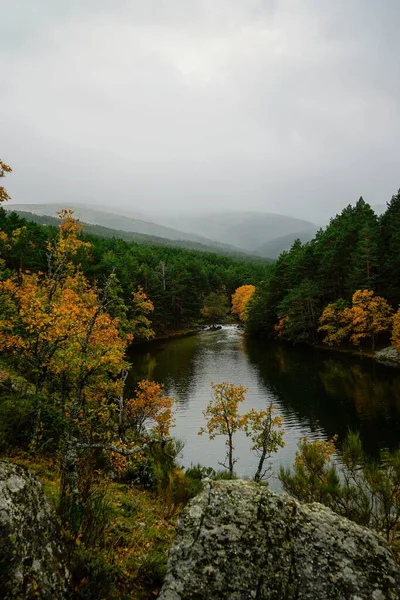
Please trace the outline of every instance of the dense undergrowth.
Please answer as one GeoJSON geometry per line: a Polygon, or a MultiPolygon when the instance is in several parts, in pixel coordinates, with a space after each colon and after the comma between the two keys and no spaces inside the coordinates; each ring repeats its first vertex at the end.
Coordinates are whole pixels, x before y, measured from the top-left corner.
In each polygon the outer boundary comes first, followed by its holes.
{"type": "Polygon", "coordinates": [[[176,441],[175,452],[170,454],[157,447],[140,456],[130,458],[117,469],[103,452],[96,451],[80,463],[82,501],[78,527],[73,520],[73,515],[66,519],[62,509],[61,484],[62,473],[59,447],[65,427],[65,420],[59,408],[46,405],[42,415],[41,430],[41,442],[33,453],[30,447],[35,399],[35,387],[3,360],[0,364],[0,456],[27,468],[41,481],[46,495],[55,512],[68,553],[68,560],[72,576],[72,598],[86,600],[146,600],[157,596],[166,572],[168,551],[174,537],[176,521],[187,502],[201,490],[203,477],[225,477],[226,473],[217,474],[213,469],[197,466],[184,470],[179,467],[178,453],[181,445],[176,441]]]}

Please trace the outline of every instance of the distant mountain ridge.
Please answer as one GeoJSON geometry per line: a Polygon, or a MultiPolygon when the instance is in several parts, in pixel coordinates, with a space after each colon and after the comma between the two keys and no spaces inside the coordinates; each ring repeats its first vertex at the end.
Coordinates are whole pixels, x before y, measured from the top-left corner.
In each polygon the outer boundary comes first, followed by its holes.
{"type": "Polygon", "coordinates": [[[213,239],[217,239],[221,242],[231,244],[251,252],[259,253],[259,248],[264,254],[264,246],[270,242],[281,238],[282,250],[289,249],[296,237],[311,239],[319,229],[316,225],[308,221],[274,213],[252,212],[233,212],[217,213],[209,215],[179,216],[168,219],[168,224],[188,231],[195,231],[199,234],[213,239]]]}
{"type": "MultiPolygon", "coordinates": [[[[160,246],[167,246],[200,252],[213,253],[243,260],[258,261],[264,261],[268,262],[269,257],[264,257],[244,252],[239,249],[224,244],[212,245],[207,245],[186,240],[173,240],[156,236],[129,231],[116,230],[99,225],[86,223],[81,221],[86,233],[105,238],[118,238],[128,242],[132,241],[140,244],[160,246]]],[[[59,222],[58,218],[53,216],[33,214],[32,212],[8,209],[7,212],[14,212],[22,218],[43,225],[58,226],[59,222]]]]}
{"type": "MultiPolygon", "coordinates": [[[[121,215],[111,212],[104,212],[97,209],[76,204],[71,204],[67,207],[74,210],[76,216],[86,223],[98,225],[121,231],[133,232],[165,238],[173,240],[190,241],[206,244],[215,244],[219,243],[199,235],[182,231],[162,225],[128,216],[121,215]]],[[[40,215],[55,216],[55,213],[66,207],[65,205],[57,204],[10,204],[11,208],[17,211],[22,211],[29,212],[40,215]]]]}
{"type": "MultiPolygon", "coordinates": [[[[145,242],[143,237],[141,241],[137,236],[148,236],[162,240],[170,240],[180,247],[188,247],[188,243],[206,247],[213,251],[217,249],[229,254],[234,253],[256,255],[266,258],[277,258],[282,251],[289,249],[296,238],[300,238],[304,242],[310,240],[318,229],[316,225],[308,221],[278,214],[249,211],[237,212],[231,211],[209,214],[165,216],[160,215],[160,223],[138,219],[132,216],[125,216],[117,213],[77,204],[69,205],[83,222],[118,232],[125,232],[133,235],[128,238],[145,242]]],[[[60,204],[10,204],[9,209],[54,217],[57,211],[64,207],[60,204]]],[[[103,232],[104,237],[110,237],[110,233],[103,232]]],[[[126,210],[133,215],[133,209],[126,210]]]]}
{"type": "Polygon", "coordinates": [[[256,254],[265,257],[274,258],[278,258],[281,253],[285,251],[290,249],[295,239],[300,239],[301,242],[304,243],[311,241],[315,235],[315,232],[297,232],[278,237],[270,240],[265,243],[257,248],[256,254]]]}

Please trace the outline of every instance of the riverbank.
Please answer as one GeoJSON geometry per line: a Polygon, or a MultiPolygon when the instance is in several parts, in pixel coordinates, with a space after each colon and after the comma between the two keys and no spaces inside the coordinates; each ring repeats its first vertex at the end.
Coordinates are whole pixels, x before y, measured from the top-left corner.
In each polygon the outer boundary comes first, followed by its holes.
{"type": "Polygon", "coordinates": [[[244,331],[242,324],[237,322],[231,322],[215,325],[210,325],[200,324],[196,326],[179,330],[172,330],[157,334],[149,340],[138,340],[137,342],[133,341],[131,347],[145,346],[149,344],[161,341],[182,338],[192,336],[207,331],[215,331],[221,329],[225,326],[230,326],[237,327],[239,330],[244,331]]]}
{"type": "MultiPolygon", "coordinates": [[[[366,349],[346,348],[334,346],[330,346],[325,344],[314,344],[310,342],[298,342],[296,343],[292,343],[293,347],[294,347],[300,344],[320,350],[332,352],[364,358],[371,359],[380,364],[395,369],[400,369],[400,355],[393,346],[385,346],[375,351],[366,349]]],[[[287,340],[281,340],[285,343],[291,343],[287,340]]]]}
{"type": "Polygon", "coordinates": [[[311,345],[317,349],[332,351],[339,353],[370,359],[386,367],[393,369],[400,369],[400,355],[393,346],[387,346],[375,351],[369,350],[363,350],[361,349],[357,350],[349,348],[341,348],[324,345],[311,345]]]}
{"type": "Polygon", "coordinates": [[[165,340],[188,337],[199,333],[204,330],[204,327],[198,326],[200,327],[181,330],[175,330],[167,331],[163,333],[157,334],[149,340],[143,340],[133,341],[129,347],[138,347],[143,346],[157,342],[165,340]]]}

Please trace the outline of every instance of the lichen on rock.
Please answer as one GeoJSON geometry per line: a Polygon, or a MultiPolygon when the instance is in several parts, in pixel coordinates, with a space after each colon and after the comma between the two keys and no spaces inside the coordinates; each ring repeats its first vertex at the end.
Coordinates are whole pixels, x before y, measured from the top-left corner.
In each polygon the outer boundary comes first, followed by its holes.
{"type": "Polygon", "coordinates": [[[301,504],[288,496],[274,493],[261,486],[248,481],[208,481],[203,491],[187,507],[180,522],[176,539],[170,551],[167,576],[159,598],[163,600],[197,600],[201,598],[225,600],[394,600],[399,598],[400,572],[385,541],[379,535],[340,516],[320,504],[301,504]]]}
{"type": "Polygon", "coordinates": [[[19,466],[0,459],[0,598],[7,600],[27,600],[32,599],[57,600],[66,598],[69,586],[69,574],[66,563],[66,553],[62,543],[54,515],[44,495],[41,485],[29,471],[19,466]]]}

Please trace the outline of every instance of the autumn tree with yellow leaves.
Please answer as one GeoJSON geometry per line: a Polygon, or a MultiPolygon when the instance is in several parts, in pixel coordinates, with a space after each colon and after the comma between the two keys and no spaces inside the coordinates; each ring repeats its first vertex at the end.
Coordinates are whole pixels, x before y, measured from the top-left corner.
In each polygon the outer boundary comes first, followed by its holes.
{"type": "Polygon", "coordinates": [[[238,287],[232,296],[232,307],[231,312],[239,318],[244,323],[247,319],[247,306],[249,301],[253,295],[255,291],[255,285],[244,285],[239,287],[238,287]]]}
{"type": "Polygon", "coordinates": [[[120,421],[120,437],[125,443],[130,432],[135,442],[144,438],[150,436],[154,439],[165,439],[169,434],[170,429],[174,422],[174,399],[163,394],[163,385],[153,381],[143,380],[138,383],[133,397],[126,400],[121,407],[121,411],[123,417],[120,421]]]}
{"type": "MultiPolygon", "coordinates": [[[[115,298],[116,277],[112,274],[108,277],[101,289],[89,283],[74,259],[79,251],[87,251],[90,245],[79,238],[81,227],[71,211],[61,211],[60,216],[60,229],[56,242],[48,244],[48,269],[46,273],[21,272],[0,282],[2,317],[0,321],[0,350],[12,352],[18,359],[19,366],[36,386],[32,448],[36,450],[41,442],[41,416],[44,401],[57,403],[63,410],[65,422],[62,450],[62,498],[77,508],[81,505],[81,483],[79,475],[79,465],[86,454],[97,449],[129,456],[145,448],[149,440],[136,436],[136,446],[127,445],[118,435],[117,418],[118,400],[124,397],[124,377],[120,376],[130,368],[125,356],[126,346],[132,338],[132,333],[121,336],[119,319],[109,314],[115,298]]],[[[152,399],[152,415],[158,427],[158,435],[161,439],[168,432],[169,414],[164,398],[157,389],[150,390],[143,384],[142,395],[152,399]],[[155,406],[158,402],[162,403],[157,413],[155,406]]],[[[151,325],[146,316],[153,306],[141,289],[133,297],[136,322],[146,330],[151,325]],[[142,307],[144,316],[139,313],[142,307]]]]}
{"type": "MultiPolygon", "coordinates": [[[[0,178],[4,178],[5,177],[7,173],[11,173],[12,171],[11,167],[6,164],[0,159],[0,178]]],[[[3,186],[0,186],[0,204],[5,201],[11,200],[10,199],[10,197],[6,190],[3,186]]]]}
{"type": "Polygon", "coordinates": [[[233,442],[234,434],[243,429],[246,420],[245,416],[239,414],[239,404],[245,400],[245,396],[247,389],[243,386],[238,386],[225,382],[217,384],[211,383],[213,391],[213,398],[209,403],[203,414],[207,420],[206,425],[200,429],[199,434],[208,433],[210,440],[214,440],[217,435],[222,435],[226,437],[227,454],[225,462],[220,464],[229,471],[230,476],[233,476],[234,468],[234,464],[238,461],[233,456],[234,447],[233,442]]]}
{"type": "Polygon", "coordinates": [[[352,327],[352,315],[349,311],[348,303],[345,300],[341,299],[326,306],[319,320],[320,325],[318,329],[319,332],[324,334],[324,342],[330,345],[339,345],[350,338],[352,327]]]}
{"type": "Polygon", "coordinates": [[[390,331],[393,320],[393,310],[384,298],[375,295],[372,290],[357,290],[352,297],[352,307],[347,307],[344,301],[341,300],[327,306],[320,317],[320,325],[319,330],[326,334],[325,341],[329,344],[339,345],[345,338],[358,347],[363,339],[371,339],[372,349],[375,350],[376,337],[381,334],[390,331]]]}
{"type": "Polygon", "coordinates": [[[199,436],[207,432],[211,441],[218,435],[226,436],[227,451],[225,463],[218,463],[229,471],[231,478],[234,472],[234,466],[237,461],[233,456],[234,446],[233,442],[235,433],[243,430],[252,442],[251,450],[255,452],[259,458],[257,469],[254,477],[255,481],[260,481],[265,474],[264,465],[266,460],[280,447],[284,447],[282,426],[283,422],[282,417],[276,415],[276,408],[271,402],[265,410],[256,411],[252,409],[248,414],[239,414],[239,405],[244,401],[247,390],[244,386],[223,382],[219,384],[212,383],[213,397],[203,414],[206,419],[206,426],[200,429],[199,436]]]}

